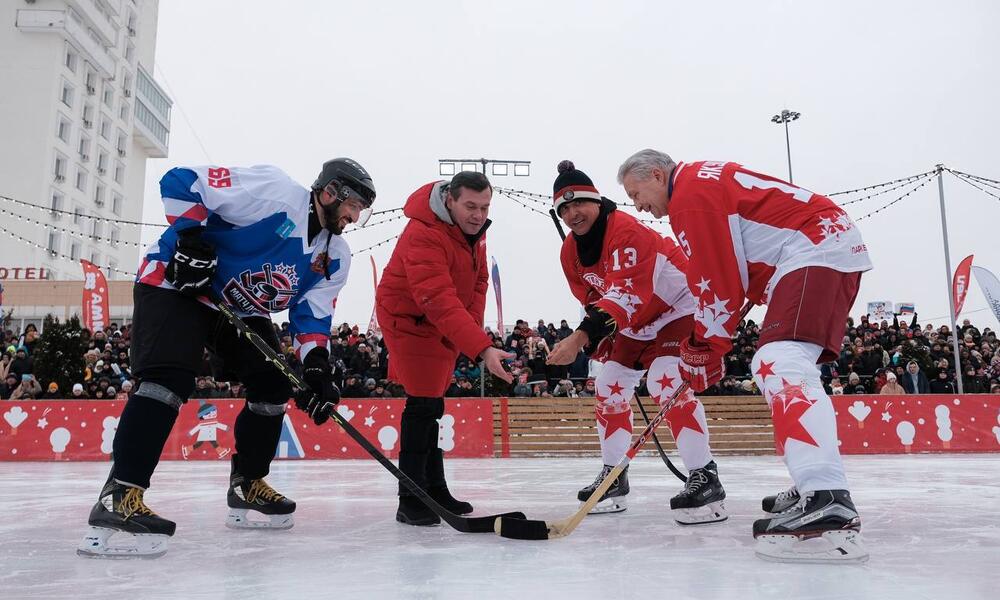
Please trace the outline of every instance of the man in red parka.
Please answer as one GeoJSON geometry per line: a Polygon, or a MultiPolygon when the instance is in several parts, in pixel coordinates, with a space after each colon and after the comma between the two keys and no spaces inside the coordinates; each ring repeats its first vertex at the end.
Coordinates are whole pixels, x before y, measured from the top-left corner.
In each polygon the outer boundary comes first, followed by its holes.
{"type": "MultiPolygon", "coordinates": [[[[401,423],[399,468],[423,488],[440,504],[455,514],[471,513],[472,505],[452,498],[445,480],[442,451],[438,447],[438,422],[444,412],[444,394],[460,353],[474,359],[482,359],[489,370],[509,384],[512,380],[501,361],[513,356],[493,346],[483,327],[488,278],[485,233],[491,222],[487,219],[493,189],[484,174],[463,171],[450,180],[426,184],[409,196],[403,211],[410,221],[399,238],[376,292],[377,315],[389,355],[389,377],[401,383],[408,395],[401,423]]],[[[399,522],[414,525],[437,525],[440,519],[402,485],[399,489],[400,502],[396,517],[399,522]]]]}

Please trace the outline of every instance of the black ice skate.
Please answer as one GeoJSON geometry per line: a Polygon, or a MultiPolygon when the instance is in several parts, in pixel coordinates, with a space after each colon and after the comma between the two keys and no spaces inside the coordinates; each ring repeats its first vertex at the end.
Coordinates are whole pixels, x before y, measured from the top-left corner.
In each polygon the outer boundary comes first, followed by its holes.
{"type": "Polygon", "coordinates": [[[847,490],[822,490],[804,493],[798,504],[772,517],[755,521],[753,525],[753,534],[757,541],[755,553],[763,559],[783,562],[864,562],[870,557],[863,544],[860,532],[860,518],[847,490]]]}
{"type": "Polygon", "coordinates": [[[157,516],[144,502],[142,488],[122,484],[109,477],[88,519],[90,530],[78,547],[77,552],[80,556],[103,558],[155,558],[163,555],[167,550],[169,537],[175,533],[175,523],[157,516]]]}
{"type": "MultiPolygon", "coordinates": [[[[628,479],[628,466],[626,466],[617,479],[607,490],[596,505],[590,510],[589,514],[600,514],[621,512],[627,509],[626,498],[630,490],[628,479]]],[[[604,465],[600,473],[593,483],[582,489],[578,493],[578,500],[582,503],[586,502],[614,468],[612,465],[604,465]]]]}
{"type": "Polygon", "coordinates": [[[670,500],[670,505],[675,521],[682,525],[693,525],[715,523],[724,521],[728,519],[724,501],[726,494],[719,480],[717,467],[715,461],[710,461],[704,467],[692,470],[689,474],[684,489],[670,500]]]}
{"type": "Polygon", "coordinates": [[[800,501],[800,495],[796,487],[792,487],[775,495],[766,496],[762,500],[762,508],[765,512],[772,513],[780,513],[792,507],[800,501]]]}
{"type": "Polygon", "coordinates": [[[236,529],[289,529],[295,524],[293,514],[297,505],[269,486],[264,479],[248,479],[237,471],[237,457],[235,454],[232,458],[232,468],[227,500],[230,510],[225,526],[236,529]],[[250,511],[254,511],[268,518],[265,520],[250,519],[250,511]]]}

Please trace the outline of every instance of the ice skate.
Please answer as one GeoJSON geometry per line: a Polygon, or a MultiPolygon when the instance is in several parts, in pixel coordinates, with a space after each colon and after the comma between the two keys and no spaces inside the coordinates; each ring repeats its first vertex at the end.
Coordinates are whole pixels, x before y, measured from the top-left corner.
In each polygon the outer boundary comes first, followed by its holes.
{"type": "Polygon", "coordinates": [[[869,555],[863,543],[860,531],[860,518],[847,490],[822,490],[805,493],[796,505],[772,517],[755,521],[753,527],[753,533],[757,543],[755,551],[758,556],[766,560],[781,562],[827,563],[832,562],[863,562],[868,560],[869,555]]]}
{"type": "Polygon", "coordinates": [[[76,550],[80,556],[99,558],[155,558],[163,555],[167,550],[169,537],[175,533],[175,523],[157,516],[143,501],[144,489],[122,484],[110,478],[102,490],[99,500],[91,511],[88,522],[91,528],[76,550]]]}
{"type": "Polygon", "coordinates": [[[264,479],[247,479],[237,471],[237,454],[232,459],[232,470],[229,490],[227,496],[227,501],[230,511],[226,521],[226,527],[237,529],[290,529],[294,524],[294,512],[297,505],[269,486],[264,479]],[[258,520],[251,512],[257,512],[267,518],[258,520]]]}
{"type": "MultiPolygon", "coordinates": [[[[622,512],[627,509],[627,502],[626,498],[630,490],[628,480],[628,467],[626,466],[617,479],[606,491],[599,502],[591,510],[588,514],[600,514],[622,512]]],[[[578,500],[582,503],[586,502],[607,476],[615,467],[610,465],[604,465],[600,473],[593,483],[582,489],[578,493],[578,500]]]]}
{"type": "Polygon", "coordinates": [[[800,495],[796,487],[792,487],[775,495],[766,496],[762,500],[762,508],[765,512],[772,513],[780,513],[792,507],[800,501],[800,495]]]}
{"type": "Polygon", "coordinates": [[[684,489],[670,500],[670,504],[674,519],[679,525],[696,525],[722,522],[728,519],[724,501],[726,494],[719,480],[717,468],[715,461],[711,461],[703,467],[692,470],[689,474],[684,489]]]}

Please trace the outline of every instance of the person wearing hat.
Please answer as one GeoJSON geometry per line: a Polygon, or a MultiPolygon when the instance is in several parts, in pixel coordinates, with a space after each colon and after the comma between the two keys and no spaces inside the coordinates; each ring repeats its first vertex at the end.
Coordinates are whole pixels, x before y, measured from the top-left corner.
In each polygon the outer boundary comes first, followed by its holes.
{"type": "MultiPolygon", "coordinates": [[[[488,278],[485,237],[493,188],[483,173],[461,172],[448,181],[429,182],[412,193],[404,205],[404,214],[409,220],[394,248],[376,292],[376,311],[389,357],[389,377],[403,384],[407,397],[401,423],[399,468],[429,493],[432,498],[456,515],[472,512],[471,504],[454,499],[446,484],[442,452],[438,446],[438,419],[444,415],[444,397],[459,353],[482,361],[495,376],[509,383],[513,380],[501,361],[514,356],[494,347],[483,329],[488,278]]],[[[441,520],[403,485],[399,486],[400,501],[396,516],[397,521],[413,525],[434,525],[441,520]]]]}
{"type": "MultiPolygon", "coordinates": [[[[366,222],[376,195],[372,177],[358,162],[344,157],[325,162],[311,188],[303,187],[278,168],[267,164],[250,167],[201,166],[171,168],[159,182],[168,228],[144,255],[133,290],[134,312],[130,334],[132,371],[138,382],[122,412],[113,443],[114,464],[88,520],[93,530],[77,550],[85,556],[155,556],[164,553],[176,524],[153,513],[142,499],[181,407],[191,396],[206,348],[246,386],[246,402],[232,425],[235,441],[227,497],[229,527],[290,528],[296,505],[264,481],[275,455],[287,402],[293,392],[289,379],[246,339],[215,308],[215,302],[227,302],[274,351],[281,349],[269,314],[288,311],[294,350],[309,389],[296,397],[296,403],[318,425],[328,420],[341,395],[334,384],[327,343],[337,298],[348,277],[352,253],[342,233],[351,225],[366,222]],[[136,534],[137,549],[117,544],[110,536],[136,534]]],[[[95,347],[104,347],[106,336],[95,334],[95,347]]]]}
{"type": "Polygon", "coordinates": [[[63,398],[63,394],[59,390],[59,386],[57,382],[54,381],[49,383],[45,392],[42,396],[43,399],[58,399],[63,398]]]}
{"type": "Polygon", "coordinates": [[[930,384],[928,378],[920,368],[919,364],[914,360],[910,360],[906,366],[906,370],[901,379],[901,385],[907,394],[930,394],[930,384]]]}
{"type": "MultiPolygon", "coordinates": [[[[570,289],[587,313],[575,332],[557,343],[547,357],[548,364],[571,364],[581,350],[604,364],[596,380],[595,412],[604,468],[592,484],[578,491],[578,500],[586,501],[608,473],[623,459],[633,437],[631,399],[644,374],[651,397],[662,403],[669,401],[681,384],[678,353],[680,342],[693,332],[695,304],[685,280],[686,259],[675,243],[642,224],[635,217],[617,210],[616,204],[600,194],[589,177],[569,161],[562,161],[553,185],[554,210],[571,232],[563,242],[560,259],[570,289]]],[[[665,415],[690,476],[683,490],[670,500],[674,520],[683,525],[726,520],[725,495],[710,448],[704,409],[693,393],[685,392],[665,415]]],[[[598,513],[625,511],[629,490],[628,473],[625,469],[592,511],[598,513]]]]}
{"type": "Polygon", "coordinates": [[[85,391],[83,384],[79,383],[75,383],[72,387],[71,391],[72,395],[71,399],[87,399],[88,397],[85,391]]]}
{"type": "MultiPolygon", "coordinates": [[[[838,358],[846,318],[857,296],[863,273],[873,268],[862,234],[850,216],[830,198],[729,161],[676,162],[668,155],[650,148],[635,153],[621,164],[617,178],[636,208],[658,219],[669,217],[670,226],[688,257],[687,284],[696,297],[695,331],[680,347],[682,376],[697,393],[722,379],[724,356],[732,349],[744,302],[768,305],[751,368],[757,384],[773,408],[775,439],[795,487],[784,493],[763,498],[761,505],[768,517],[755,521],[752,528],[758,556],[774,560],[800,561],[818,558],[862,562],[869,558],[861,536],[861,520],[851,497],[840,451],[833,403],[822,385],[818,364],[838,358]]],[[[872,329],[864,316],[857,329],[865,334],[872,329]]]]}

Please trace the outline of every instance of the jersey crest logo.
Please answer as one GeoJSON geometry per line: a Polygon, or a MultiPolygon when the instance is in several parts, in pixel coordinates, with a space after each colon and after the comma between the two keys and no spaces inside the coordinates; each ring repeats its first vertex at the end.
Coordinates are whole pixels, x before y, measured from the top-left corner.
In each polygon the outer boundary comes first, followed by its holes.
{"type": "Polygon", "coordinates": [[[233,278],[225,285],[224,292],[230,302],[244,312],[250,313],[257,312],[263,313],[278,312],[287,309],[298,292],[298,278],[295,266],[281,263],[276,266],[266,262],[260,271],[253,272],[246,270],[239,274],[239,278],[233,278]]]}
{"type": "Polygon", "coordinates": [[[596,274],[592,272],[588,272],[583,274],[583,279],[588,283],[597,289],[603,294],[607,288],[606,284],[603,279],[596,274]]]}

